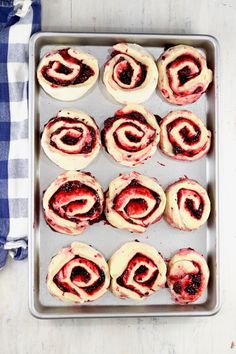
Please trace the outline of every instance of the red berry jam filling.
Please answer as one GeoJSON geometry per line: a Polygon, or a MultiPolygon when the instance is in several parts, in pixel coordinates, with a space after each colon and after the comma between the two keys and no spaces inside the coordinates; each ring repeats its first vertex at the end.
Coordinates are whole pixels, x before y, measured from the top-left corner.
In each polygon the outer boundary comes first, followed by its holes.
{"type": "Polygon", "coordinates": [[[76,284],[81,282],[85,284],[91,280],[91,275],[83,265],[91,269],[91,273],[95,273],[97,276],[97,280],[91,285],[87,286],[83,286],[83,291],[90,295],[92,295],[98,291],[103,285],[105,280],[105,275],[103,271],[93,262],[82,257],[76,256],[62,267],[60,271],[54,276],[53,280],[56,285],[61,291],[66,292],[72,293],[78,295],[75,289],[70,286],[67,282],[62,280],[67,276],[67,272],[71,265],[71,263],[76,265],[72,268],[71,272],[70,277],[71,282],[76,286],[76,284]]]}
{"type": "Polygon", "coordinates": [[[94,128],[85,124],[85,123],[80,122],[80,125],[84,126],[84,130],[81,127],[77,127],[75,119],[69,118],[60,117],[58,118],[52,118],[47,127],[51,127],[55,124],[59,122],[65,122],[65,124],[70,124],[70,126],[63,126],[59,128],[51,134],[50,141],[50,145],[59,150],[65,153],[72,154],[84,154],[91,153],[94,148],[96,144],[96,132],[94,128]],[[87,141],[83,146],[78,149],[75,148],[73,151],[64,149],[60,146],[57,145],[53,138],[63,132],[64,134],[60,140],[65,144],[71,146],[76,145],[80,140],[84,138],[84,132],[86,132],[86,137],[87,141]],[[89,134],[87,134],[87,130],[89,130],[89,134]]]}
{"type": "Polygon", "coordinates": [[[153,260],[146,256],[138,252],[129,262],[125,270],[120,277],[117,278],[118,285],[131,290],[137,293],[141,297],[148,295],[148,292],[143,294],[142,292],[133,285],[129,284],[129,280],[132,272],[135,267],[140,263],[141,263],[139,267],[135,270],[134,274],[133,279],[138,285],[142,287],[151,289],[157,278],[159,273],[159,271],[156,265],[153,260]],[[152,271],[150,270],[149,278],[146,280],[142,282],[143,278],[146,278],[149,272],[149,265],[152,269],[152,271]]]}
{"type": "Polygon", "coordinates": [[[71,274],[71,278],[70,276],[71,281],[79,282],[88,283],[91,278],[91,277],[87,270],[84,268],[80,266],[77,266],[73,268],[71,274]]]}
{"type": "Polygon", "coordinates": [[[204,90],[203,87],[199,86],[194,90],[193,94],[197,94],[202,92],[203,93],[202,91],[204,90]]]}
{"type": "Polygon", "coordinates": [[[196,274],[190,274],[189,279],[190,277],[190,283],[186,286],[185,291],[190,295],[195,295],[198,291],[201,285],[201,274],[200,272],[196,274]]]}
{"type": "MultiPolygon", "coordinates": [[[[64,135],[61,140],[64,144],[71,146],[76,145],[78,142],[79,140],[80,139],[74,136],[70,133],[69,133],[65,135],[64,135]]],[[[52,142],[50,142],[50,144],[55,146],[56,144],[52,142]]],[[[78,130],[80,133],[81,131],[81,129],[77,128],[79,129],[75,129],[78,130]]],[[[58,129],[60,134],[61,130],[61,129],[58,129]]]]}
{"type": "Polygon", "coordinates": [[[106,133],[113,125],[118,119],[128,120],[126,124],[124,121],[116,130],[113,134],[114,139],[118,147],[123,150],[131,152],[135,152],[145,148],[149,145],[154,141],[156,135],[156,131],[153,127],[149,125],[145,118],[141,113],[134,111],[126,113],[118,113],[113,117],[106,119],[104,123],[104,128],[101,133],[103,146],[105,146],[105,139],[106,133]],[[139,143],[144,136],[148,133],[148,138],[142,146],[128,145],[123,142],[119,137],[119,130],[124,128],[127,129],[125,133],[127,139],[132,143],[139,143]],[[134,128],[136,132],[140,132],[139,136],[130,130],[134,128]],[[137,125],[136,122],[140,122],[142,126],[137,125]]]}
{"type": "Polygon", "coordinates": [[[173,289],[175,293],[179,295],[185,292],[189,295],[192,296],[196,295],[199,291],[201,287],[201,272],[196,273],[198,274],[191,274],[187,275],[180,280],[176,281],[173,286],[173,289]]]}
{"type": "Polygon", "coordinates": [[[69,68],[62,64],[60,64],[58,68],[56,70],[57,73],[61,73],[67,75],[71,73],[72,73],[73,70],[69,68]]]}
{"type": "Polygon", "coordinates": [[[188,198],[186,198],[184,204],[186,209],[190,212],[191,216],[199,220],[201,219],[204,209],[204,202],[202,198],[196,191],[182,188],[182,189],[179,190],[177,195],[178,201],[178,205],[180,208],[182,198],[183,198],[187,195],[191,194],[196,198],[198,199],[198,203],[199,205],[197,209],[196,208],[192,199],[188,198]]]}
{"type": "Polygon", "coordinates": [[[138,198],[137,199],[133,199],[129,201],[129,202],[124,209],[127,215],[131,217],[136,215],[143,214],[143,213],[147,208],[148,207],[147,203],[144,199],[138,198]]]}
{"type": "Polygon", "coordinates": [[[176,294],[181,294],[182,290],[182,287],[180,281],[178,281],[174,283],[173,290],[174,290],[176,294]]]}
{"type": "Polygon", "coordinates": [[[56,214],[65,219],[77,223],[81,222],[82,220],[86,220],[90,225],[98,221],[102,212],[103,206],[100,205],[100,199],[96,191],[89,187],[83,184],[78,181],[68,181],[57,190],[49,200],[49,206],[56,214]],[[94,203],[92,207],[89,211],[83,213],[83,209],[86,207],[87,201],[87,197],[94,198],[94,203]],[[78,213],[76,214],[70,215],[75,211],[78,213]],[[78,199],[75,198],[78,197],[78,199]]]}
{"type": "Polygon", "coordinates": [[[134,179],[129,185],[120,192],[120,194],[115,197],[113,203],[113,207],[123,218],[128,220],[130,223],[134,223],[136,219],[131,219],[139,214],[141,215],[145,213],[148,207],[147,201],[143,198],[147,197],[152,200],[155,201],[155,205],[151,211],[146,215],[137,219],[144,221],[150,217],[156,210],[159,206],[161,201],[160,195],[148,188],[141,185],[134,179]]]}
{"type": "MultiPolygon", "coordinates": [[[[118,77],[121,82],[126,85],[130,85],[132,80],[133,73],[134,71],[131,64],[124,58],[126,57],[120,57],[116,63],[116,67],[118,64],[119,68],[118,73],[118,77]],[[122,66],[121,63],[125,63],[122,66]]],[[[145,80],[147,75],[147,69],[146,65],[143,64],[127,54],[124,55],[127,56],[131,58],[131,60],[135,62],[139,67],[140,68],[139,73],[136,78],[136,80],[133,88],[141,86],[145,80]]],[[[111,59],[110,60],[116,56],[116,55],[123,54],[117,51],[113,51],[111,55],[111,59]]],[[[114,80],[114,76],[113,74],[113,78],[114,80]]]]}
{"type": "Polygon", "coordinates": [[[180,154],[186,156],[190,157],[194,156],[200,152],[200,151],[205,149],[205,145],[201,147],[196,150],[191,149],[187,150],[184,150],[172,134],[172,130],[180,125],[181,125],[186,122],[186,126],[185,126],[179,130],[179,135],[184,143],[189,145],[191,147],[198,143],[201,138],[201,131],[198,126],[191,121],[186,118],[182,117],[179,117],[167,125],[167,130],[168,138],[170,142],[172,145],[173,153],[176,155],[180,154]],[[195,133],[191,132],[189,128],[189,127],[190,125],[193,129],[195,133]]]}
{"type": "Polygon", "coordinates": [[[178,57],[173,61],[167,65],[167,70],[169,81],[171,87],[172,89],[173,81],[172,75],[170,69],[175,69],[182,65],[182,63],[186,62],[186,66],[185,66],[178,71],[179,86],[183,86],[185,83],[199,75],[201,71],[201,65],[199,61],[191,55],[190,54],[186,54],[178,57]],[[198,69],[196,72],[192,72],[192,70],[190,66],[188,66],[188,63],[194,64],[194,66],[198,69]]]}
{"type": "MultiPolygon", "coordinates": [[[[127,85],[131,85],[130,84],[132,80],[133,72],[134,71],[130,63],[125,61],[123,66],[122,64],[121,69],[123,69],[119,71],[119,80],[123,83],[127,85]]],[[[122,62],[123,58],[121,61],[122,62]]]]}
{"type": "MultiPolygon", "coordinates": [[[[69,48],[65,49],[63,49],[58,51],[58,55],[59,53],[63,59],[69,63],[74,64],[78,66],[79,70],[75,70],[75,75],[73,79],[67,80],[66,78],[64,79],[59,78],[51,76],[48,72],[52,67],[55,62],[56,61],[51,61],[46,65],[42,67],[41,72],[43,77],[48,81],[55,85],[60,86],[64,86],[75,85],[83,83],[89,79],[89,78],[95,74],[92,68],[85,64],[84,64],[82,60],[79,60],[71,56],[68,52],[69,48]]],[[[58,63],[58,67],[56,68],[56,72],[62,74],[67,75],[71,75],[75,69],[67,67],[63,64],[59,62],[56,63],[58,63]]]]}
{"type": "Polygon", "coordinates": [[[198,209],[195,209],[194,206],[193,201],[190,199],[186,199],[185,206],[186,206],[188,210],[190,210],[192,216],[199,220],[201,219],[203,211],[204,206],[203,202],[201,202],[198,209]]]}
{"type": "Polygon", "coordinates": [[[192,264],[196,267],[197,272],[195,273],[182,275],[180,276],[177,274],[170,277],[169,276],[169,280],[173,283],[173,289],[176,294],[181,296],[182,293],[185,298],[184,293],[187,293],[190,297],[190,299],[199,293],[202,289],[201,282],[202,284],[202,273],[201,273],[199,264],[193,261],[192,260],[192,264]]]}

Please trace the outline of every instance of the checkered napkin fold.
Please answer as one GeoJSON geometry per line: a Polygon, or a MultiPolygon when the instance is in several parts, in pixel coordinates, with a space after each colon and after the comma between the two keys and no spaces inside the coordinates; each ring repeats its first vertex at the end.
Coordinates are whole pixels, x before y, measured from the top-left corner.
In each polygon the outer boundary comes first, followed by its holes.
{"type": "Polygon", "coordinates": [[[31,34],[40,30],[40,21],[41,13],[40,0],[0,0],[0,269],[6,264],[8,254],[18,261],[27,257],[27,230],[28,222],[27,218],[28,212],[27,208],[28,200],[28,106],[28,53],[29,39],[31,34]]]}

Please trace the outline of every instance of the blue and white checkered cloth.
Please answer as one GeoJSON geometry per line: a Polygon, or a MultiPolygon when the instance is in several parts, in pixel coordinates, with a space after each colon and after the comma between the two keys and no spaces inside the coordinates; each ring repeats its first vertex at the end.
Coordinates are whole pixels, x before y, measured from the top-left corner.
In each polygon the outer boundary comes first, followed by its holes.
{"type": "Polygon", "coordinates": [[[40,30],[41,9],[40,4],[40,0],[0,0],[0,269],[6,264],[8,253],[16,260],[24,259],[27,255],[27,218],[28,212],[27,208],[28,198],[28,53],[29,39],[32,34],[40,30]]]}

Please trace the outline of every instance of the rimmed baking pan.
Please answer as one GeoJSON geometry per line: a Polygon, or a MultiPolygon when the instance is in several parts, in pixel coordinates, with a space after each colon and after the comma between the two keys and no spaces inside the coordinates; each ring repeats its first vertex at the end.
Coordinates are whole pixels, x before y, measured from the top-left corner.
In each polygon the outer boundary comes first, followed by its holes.
{"type": "MultiPolygon", "coordinates": [[[[96,33],[37,33],[30,40],[29,77],[30,127],[29,125],[30,173],[29,230],[29,304],[31,313],[38,318],[69,318],[147,316],[201,316],[214,314],[220,309],[219,219],[218,203],[218,155],[219,145],[218,138],[219,124],[218,120],[219,102],[219,52],[217,40],[211,36],[199,35],[179,35],[96,33]],[[212,205],[212,211],[207,224],[196,231],[188,232],[173,229],[163,220],[151,226],[145,234],[137,235],[115,229],[101,222],[92,226],[82,234],[74,237],[56,233],[46,225],[42,212],[41,198],[43,190],[63,171],[47,159],[40,146],[40,133],[45,123],[61,109],[74,107],[86,112],[95,118],[101,129],[104,119],[111,116],[121,106],[108,98],[104,90],[101,78],[94,88],[81,99],[73,102],[61,102],[50,97],[39,87],[36,77],[36,71],[40,58],[53,48],[64,46],[77,46],[90,53],[98,59],[100,70],[106,61],[113,45],[123,41],[136,43],[146,47],[157,59],[165,47],[181,44],[192,45],[206,54],[209,67],[214,71],[214,80],[209,89],[198,101],[181,109],[187,108],[202,118],[213,134],[212,146],[208,155],[194,162],[182,162],[173,160],[163,155],[160,150],[144,164],[132,169],[147,175],[156,177],[164,188],[184,175],[194,179],[207,187],[212,205]],[[115,297],[109,292],[98,300],[84,305],[68,305],[59,301],[48,293],[45,280],[50,259],[62,248],[77,240],[90,244],[102,252],[107,259],[123,244],[135,239],[151,244],[168,259],[178,248],[192,247],[204,255],[210,268],[211,275],[207,291],[196,303],[184,306],[173,303],[168,289],[163,289],[143,301],[122,300],[115,297]]],[[[121,173],[129,172],[131,169],[111,161],[103,149],[98,156],[85,170],[94,175],[106,190],[110,181],[121,173]]],[[[162,100],[159,94],[155,92],[148,101],[142,104],[152,112],[162,117],[172,110],[179,108],[162,100]]]]}

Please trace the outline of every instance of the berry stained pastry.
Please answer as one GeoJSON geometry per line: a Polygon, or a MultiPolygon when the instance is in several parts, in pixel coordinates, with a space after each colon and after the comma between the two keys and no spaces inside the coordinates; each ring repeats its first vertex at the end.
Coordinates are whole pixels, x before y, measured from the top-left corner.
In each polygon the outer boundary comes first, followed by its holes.
{"type": "Polygon", "coordinates": [[[167,222],[172,226],[181,230],[186,230],[190,231],[198,228],[206,222],[209,216],[211,208],[210,200],[206,190],[198,183],[195,181],[187,178],[183,178],[169,186],[166,191],[166,205],[165,209],[164,216],[167,222]]]}
{"type": "Polygon", "coordinates": [[[190,248],[179,250],[170,260],[168,264],[167,279],[167,284],[172,294],[173,299],[178,303],[183,305],[189,303],[196,301],[197,299],[201,297],[208,284],[209,274],[209,269],[204,257],[197,252],[190,248]]]}
{"type": "Polygon", "coordinates": [[[185,45],[177,45],[166,50],[160,57],[157,62],[159,75],[158,84],[159,89],[164,98],[172,104],[181,105],[192,103],[199,99],[202,94],[206,91],[213,78],[212,70],[208,69],[206,59],[198,50],[193,47],[185,45]]]}
{"type": "Polygon", "coordinates": [[[41,60],[37,70],[37,76],[39,83],[45,91],[47,93],[51,96],[59,100],[66,101],[72,101],[80,98],[97,82],[99,71],[98,62],[94,57],[89,54],[81,52],[79,49],[71,48],[64,48],[46,54],[41,60]]]}
{"type": "Polygon", "coordinates": [[[141,103],[147,100],[152,94],[157,86],[158,76],[158,72],[156,64],[152,55],[139,45],[131,43],[120,43],[113,46],[113,51],[110,58],[106,63],[104,68],[103,81],[107,90],[115,100],[123,104],[136,103],[141,103]]]}
{"type": "Polygon", "coordinates": [[[120,229],[125,229],[131,232],[140,233],[145,232],[148,226],[155,223],[160,220],[165,209],[166,199],[164,191],[155,178],[145,176],[133,171],[129,174],[122,174],[110,183],[106,196],[105,215],[108,222],[113,226],[120,229]]]}
{"type": "Polygon", "coordinates": [[[103,143],[108,153],[118,162],[123,165],[131,167],[132,166],[138,166],[153,155],[156,151],[159,140],[160,129],[155,116],[140,105],[134,104],[130,104],[117,111],[114,116],[105,120],[104,124],[104,128],[102,132],[103,143]]]}
{"type": "Polygon", "coordinates": [[[82,303],[96,300],[104,294],[109,286],[110,280],[108,265],[102,254],[92,247],[86,244],[79,242],[73,242],[70,247],[64,248],[56,255],[52,258],[48,269],[47,280],[47,285],[49,292],[60,300],[67,302],[78,303],[82,303]]]}
{"type": "Polygon", "coordinates": [[[160,147],[163,152],[167,155],[174,159],[192,161],[200,158],[206,154],[209,150],[211,142],[211,132],[207,129],[199,118],[191,112],[186,110],[171,111],[167,116],[163,118],[160,124],[160,147]]]}
{"type": "Polygon", "coordinates": [[[103,191],[99,183],[89,173],[74,171],[68,171],[56,177],[58,178],[54,181],[53,181],[43,194],[43,207],[45,219],[49,226],[54,230],[58,232],[70,235],[76,235],[81,233],[87,229],[89,225],[99,222],[103,211],[104,199],[103,191]]]}
{"type": "Polygon", "coordinates": [[[94,158],[98,155],[100,149],[101,143],[99,129],[94,119],[89,116],[84,112],[73,109],[68,110],[64,109],[59,112],[56,117],[50,119],[44,127],[41,140],[42,147],[47,156],[55,163],[62,168],[66,170],[78,170],[83,168],[90,164],[94,158]]]}
{"type": "Polygon", "coordinates": [[[109,265],[111,278],[111,290],[113,294],[123,299],[127,298],[135,300],[143,300],[160,289],[165,286],[166,278],[166,265],[162,257],[155,248],[147,244],[139,242],[130,242],[125,244],[113,254],[109,261],[109,265]]]}

